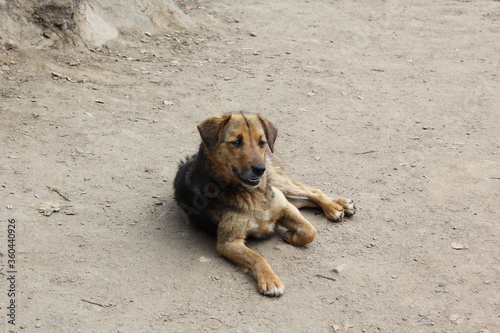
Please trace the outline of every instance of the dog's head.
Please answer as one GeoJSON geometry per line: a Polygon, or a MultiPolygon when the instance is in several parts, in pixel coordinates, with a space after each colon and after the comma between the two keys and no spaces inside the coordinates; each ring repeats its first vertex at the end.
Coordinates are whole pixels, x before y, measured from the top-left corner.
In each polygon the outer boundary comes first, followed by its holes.
{"type": "Polygon", "coordinates": [[[238,182],[248,187],[253,188],[258,187],[266,171],[266,151],[269,147],[272,153],[277,134],[277,129],[266,119],[257,115],[241,113],[235,113],[209,118],[202,122],[198,127],[202,140],[208,151],[207,157],[211,163],[211,171],[222,180],[233,183],[238,182]]]}

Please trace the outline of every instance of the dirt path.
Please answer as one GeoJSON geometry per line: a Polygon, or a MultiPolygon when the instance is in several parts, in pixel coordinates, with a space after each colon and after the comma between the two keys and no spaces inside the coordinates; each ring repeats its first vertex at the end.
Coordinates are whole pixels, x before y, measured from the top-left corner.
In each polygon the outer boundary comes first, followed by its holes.
{"type": "Polygon", "coordinates": [[[499,262],[500,134],[499,56],[500,52],[500,3],[496,1],[367,1],[223,1],[202,2],[203,8],[186,9],[190,16],[213,20],[212,28],[196,34],[179,32],[160,36],[139,36],[134,42],[115,44],[97,51],[0,51],[0,122],[1,274],[8,277],[7,223],[16,220],[16,326],[7,323],[9,280],[0,282],[1,331],[28,332],[500,332],[499,262]],[[239,110],[261,112],[280,128],[276,148],[296,177],[333,195],[355,198],[358,208],[357,216],[335,225],[313,211],[303,212],[319,231],[315,242],[305,248],[293,248],[277,238],[248,245],[264,255],[287,287],[286,295],[276,300],[259,295],[252,277],[216,255],[212,238],[186,224],[172,196],[172,181],[180,158],[195,151],[199,141],[196,124],[210,115],[239,110]]]}

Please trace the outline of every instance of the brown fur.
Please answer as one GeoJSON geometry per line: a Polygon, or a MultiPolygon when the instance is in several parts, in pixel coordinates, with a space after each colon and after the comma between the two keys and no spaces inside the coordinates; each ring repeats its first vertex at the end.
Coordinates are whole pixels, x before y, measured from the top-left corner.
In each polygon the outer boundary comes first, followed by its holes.
{"type": "Polygon", "coordinates": [[[238,113],[209,118],[197,126],[202,140],[199,152],[181,164],[174,183],[176,199],[186,211],[192,221],[207,229],[215,229],[217,234],[217,251],[236,264],[250,270],[256,278],[259,292],[269,296],[281,296],[284,292],[284,286],[263,257],[245,246],[245,240],[248,236],[263,237],[273,234],[276,226],[280,226],[286,229],[283,238],[286,242],[296,246],[301,246],[312,242],[316,234],[315,228],[303,217],[297,208],[310,207],[320,207],[329,219],[335,221],[342,219],[344,214],[351,215],[355,213],[355,208],[351,199],[330,199],[320,189],[307,186],[292,180],[283,172],[283,167],[273,152],[277,131],[273,124],[263,117],[251,114],[238,113]]]}

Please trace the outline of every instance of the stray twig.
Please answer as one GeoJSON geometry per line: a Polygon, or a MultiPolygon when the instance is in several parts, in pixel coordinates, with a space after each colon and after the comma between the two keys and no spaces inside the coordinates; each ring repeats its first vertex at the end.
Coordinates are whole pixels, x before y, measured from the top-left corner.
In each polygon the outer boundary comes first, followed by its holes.
{"type": "Polygon", "coordinates": [[[421,318],[416,321],[419,322],[426,318],[427,317],[431,314],[431,312],[427,314],[422,316],[421,318]]]}
{"type": "Polygon", "coordinates": [[[376,150],[372,150],[370,151],[355,153],[353,154],[355,155],[359,155],[373,153],[377,152],[376,150]]]}
{"type": "Polygon", "coordinates": [[[69,197],[63,193],[62,193],[60,189],[55,187],[47,186],[47,188],[51,191],[55,192],[56,193],[60,196],[66,201],[71,201],[69,197]]]}
{"type": "Polygon", "coordinates": [[[316,274],[316,276],[322,278],[327,279],[333,281],[337,281],[335,278],[319,274],[316,274]]]}
{"type": "Polygon", "coordinates": [[[90,301],[82,298],[81,300],[85,302],[90,304],[100,306],[98,307],[108,308],[114,306],[114,304],[110,303],[105,304],[101,304],[96,302],[90,301]]]}

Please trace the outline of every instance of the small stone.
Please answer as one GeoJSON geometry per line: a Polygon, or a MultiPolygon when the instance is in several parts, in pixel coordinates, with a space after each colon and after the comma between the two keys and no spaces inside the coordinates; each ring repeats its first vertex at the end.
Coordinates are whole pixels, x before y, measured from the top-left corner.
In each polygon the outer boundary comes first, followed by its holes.
{"type": "Polygon", "coordinates": [[[462,244],[454,242],[452,242],[451,245],[452,248],[456,250],[461,250],[465,249],[465,246],[462,244]]]}
{"type": "Polygon", "coordinates": [[[337,274],[341,274],[340,273],[344,272],[347,267],[347,265],[346,264],[342,264],[340,265],[339,265],[333,268],[332,271],[337,274]]]}

